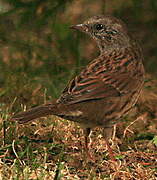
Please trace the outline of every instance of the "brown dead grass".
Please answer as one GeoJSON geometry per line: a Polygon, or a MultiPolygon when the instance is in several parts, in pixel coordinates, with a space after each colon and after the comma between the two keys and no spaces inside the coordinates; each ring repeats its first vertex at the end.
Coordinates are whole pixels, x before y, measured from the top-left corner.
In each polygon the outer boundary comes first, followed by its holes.
{"type": "MultiPolygon", "coordinates": [[[[1,175],[4,179],[11,179],[19,173],[18,178],[21,179],[46,179],[59,178],[57,174],[58,170],[61,175],[62,179],[105,179],[122,180],[126,179],[131,180],[137,179],[150,180],[155,180],[157,177],[157,148],[150,140],[140,139],[136,140],[136,135],[138,134],[150,132],[150,122],[148,124],[147,119],[150,120],[150,114],[147,113],[139,116],[135,112],[139,108],[135,108],[131,115],[129,116],[128,121],[123,121],[114,128],[114,134],[111,139],[110,142],[117,160],[116,162],[111,161],[109,158],[103,135],[102,137],[103,130],[99,128],[94,129],[91,135],[92,142],[90,146],[90,152],[92,156],[92,160],[85,155],[84,148],[84,137],[82,133],[82,129],[75,124],[64,120],[53,117],[54,118],[42,118],[39,122],[38,120],[27,125],[18,125],[17,123],[11,138],[6,136],[6,142],[8,137],[13,140],[10,144],[12,148],[8,148],[0,155],[1,161],[0,163],[1,175]],[[27,156],[20,157],[20,152],[25,151],[27,147],[25,143],[24,136],[28,137],[27,143],[33,151],[27,156]],[[40,165],[39,167],[35,168],[27,162],[29,158],[33,154],[35,154],[34,158],[40,165]],[[121,136],[125,133],[125,137],[121,136]],[[138,118],[135,120],[135,115],[138,118]],[[17,145],[16,142],[20,142],[17,145]]],[[[13,130],[12,125],[5,130],[9,135],[13,130]]],[[[156,120],[151,117],[151,123],[153,124],[156,120]]],[[[4,147],[8,145],[3,145],[4,147]]]]}

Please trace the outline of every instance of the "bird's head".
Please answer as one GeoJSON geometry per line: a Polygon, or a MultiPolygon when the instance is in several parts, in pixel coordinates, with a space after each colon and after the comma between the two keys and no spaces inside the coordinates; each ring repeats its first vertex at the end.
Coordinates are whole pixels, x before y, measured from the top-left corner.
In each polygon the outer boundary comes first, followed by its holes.
{"type": "Polygon", "coordinates": [[[86,33],[90,35],[98,44],[99,47],[101,51],[105,50],[111,47],[114,48],[119,47],[128,46],[130,38],[129,38],[126,26],[122,21],[112,16],[106,15],[108,16],[95,16],[89,19],[81,24],[79,24],[71,26],[72,29],[76,29],[86,33]]]}

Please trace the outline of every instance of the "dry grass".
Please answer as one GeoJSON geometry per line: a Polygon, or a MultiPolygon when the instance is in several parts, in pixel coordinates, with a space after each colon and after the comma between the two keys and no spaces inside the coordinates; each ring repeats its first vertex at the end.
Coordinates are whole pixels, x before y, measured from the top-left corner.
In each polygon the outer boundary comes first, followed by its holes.
{"type": "MultiPolygon", "coordinates": [[[[93,129],[91,136],[92,142],[90,145],[90,152],[92,156],[92,160],[88,157],[84,151],[84,137],[81,128],[74,123],[54,117],[43,118],[26,125],[20,125],[15,122],[8,122],[9,110],[2,115],[1,120],[1,137],[3,137],[3,143],[0,149],[0,177],[3,179],[18,179],[22,180],[29,179],[75,179],[93,179],[132,180],[153,180],[157,179],[157,151],[156,142],[152,141],[155,133],[157,134],[156,124],[157,119],[152,117],[152,113],[144,112],[142,106],[146,106],[146,104],[141,104],[140,105],[140,111],[137,105],[127,118],[118,123],[116,128],[114,128],[113,135],[110,140],[110,142],[117,160],[116,162],[111,161],[108,154],[103,135],[103,130],[99,128],[93,129]]],[[[142,102],[146,101],[142,97],[142,102]]]]}

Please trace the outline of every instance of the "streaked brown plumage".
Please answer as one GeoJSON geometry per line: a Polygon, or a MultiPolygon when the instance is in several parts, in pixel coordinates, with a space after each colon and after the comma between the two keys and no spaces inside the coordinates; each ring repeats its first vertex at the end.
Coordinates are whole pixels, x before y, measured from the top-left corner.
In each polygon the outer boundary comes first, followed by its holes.
{"type": "Polygon", "coordinates": [[[136,42],[131,37],[128,32],[124,23],[120,20],[111,16],[95,16],[86,21],[82,24],[72,26],[72,28],[77,29],[90,35],[98,44],[100,51],[100,56],[91,62],[80,74],[70,81],[57,101],[34,108],[25,112],[20,113],[12,117],[13,120],[16,120],[20,123],[25,123],[37,118],[49,115],[54,115],[73,121],[80,123],[86,129],[89,135],[90,129],[98,126],[106,128],[111,127],[115,123],[133,107],[139,97],[144,81],[144,70],[142,62],[143,57],[140,49],[136,42]]]}

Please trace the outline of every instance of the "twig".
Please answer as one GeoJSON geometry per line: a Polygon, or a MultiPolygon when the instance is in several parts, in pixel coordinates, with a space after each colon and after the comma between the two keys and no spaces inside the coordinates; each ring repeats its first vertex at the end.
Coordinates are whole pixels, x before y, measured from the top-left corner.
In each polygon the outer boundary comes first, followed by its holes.
{"type": "Polygon", "coordinates": [[[15,140],[13,140],[12,144],[12,148],[15,155],[18,160],[22,166],[26,164],[25,163],[21,161],[17,153],[16,154],[15,145],[15,140]]]}
{"type": "Polygon", "coordinates": [[[125,138],[127,131],[131,132],[132,133],[134,132],[129,129],[135,122],[136,122],[140,120],[143,120],[145,116],[146,118],[147,114],[146,112],[145,114],[144,114],[140,116],[135,120],[128,125],[125,129],[123,134],[123,138],[125,138]]]}

